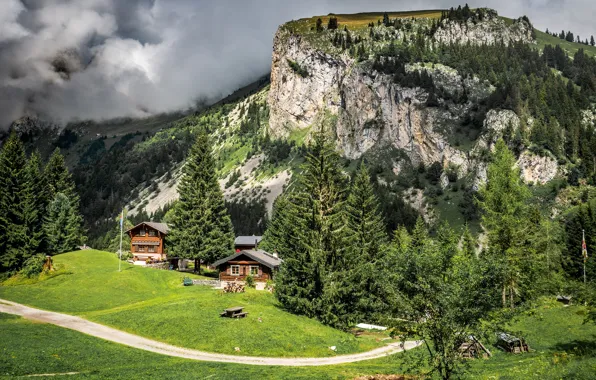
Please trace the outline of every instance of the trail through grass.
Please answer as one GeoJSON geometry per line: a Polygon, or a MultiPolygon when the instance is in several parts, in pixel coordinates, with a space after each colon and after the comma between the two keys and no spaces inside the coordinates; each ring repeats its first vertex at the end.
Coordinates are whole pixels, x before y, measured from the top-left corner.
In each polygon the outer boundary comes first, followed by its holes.
{"type": "Polygon", "coordinates": [[[11,286],[0,286],[0,297],[5,299],[48,310],[72,314],[132,333],[175,345],[212,352],[253,356],[294,357],[319,357],[367,351],[373,348],[385,345],[386,334],[367,335],[357,338],[351,334],[325,326],[315,320],[289,313],[280,308],[274,296],[267,292],[250,289],[244,294],[225,294],[210,287],[198,286],[183,287],[182,283],[183,273],[138,267],[123,262],[122,272],[117,272],[118,262],[113,254],[97,251],[80,251],[56,256],[54,262],[65,274],[34,283],[9,281],[11,286]],[[245,319],[223,319],[218,315],[223,309],[242,305],[249,314],[245,319]],[[336,346],[336,351],[330,350],[329,346],[336,346]]]}

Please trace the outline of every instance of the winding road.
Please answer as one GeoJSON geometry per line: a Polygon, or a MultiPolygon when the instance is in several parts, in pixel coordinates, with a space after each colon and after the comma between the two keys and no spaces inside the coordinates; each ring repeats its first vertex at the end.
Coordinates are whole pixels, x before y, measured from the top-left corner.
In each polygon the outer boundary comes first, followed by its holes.
{"type": "Polygon", "coordinates": [[[106,340],[135,348],[160,354],[194,360],[252,365],[289,366],[317,366],[332,365],[355,362],[383,357],[414,348],[420,345],[422,341],[406,341],[404,345],[400,342],[395,342],[373,350],[361,353],[319,358],[283,358],[240,356],[212,353],[178,347],[128,333],[75,316],[32,308],[18,303],[0,299],[0,313],[4,313],[16,315],[35,321],[52,324],[106,340]]]}

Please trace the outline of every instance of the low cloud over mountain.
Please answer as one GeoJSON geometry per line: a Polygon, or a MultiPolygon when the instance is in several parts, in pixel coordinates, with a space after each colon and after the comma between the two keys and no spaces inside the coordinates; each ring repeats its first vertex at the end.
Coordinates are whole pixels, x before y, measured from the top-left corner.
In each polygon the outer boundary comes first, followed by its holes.
{"type": "MultiPolygon", "coordinates": [[[[269,70],[272,37],[278,25],[292,19],[319,14],[449,7],[454,4],[449,1],[424,1],[416,2],[376,0],[371,1],[345,0],[286,2],[272,0],[222,1],[162,0],[87,0],[83,1],[53,0],[3,0],[0,4],[0,126],[4,127],[23,115],[37,115],[58,122],[80,119],[103,119],[127,116],[139,117],[191,107],[198,101],[218,98],[254,80],[269,70]]],[[[587,0],[562,1],[532,0],[509,2],[487,0],[470,2],[470,6],[487,6],[495,8],[503,15],[515,17],[527,14],[538,28],[569,29],[585,38],[592,34],[591,15],[593,5],[587,0]]]]}

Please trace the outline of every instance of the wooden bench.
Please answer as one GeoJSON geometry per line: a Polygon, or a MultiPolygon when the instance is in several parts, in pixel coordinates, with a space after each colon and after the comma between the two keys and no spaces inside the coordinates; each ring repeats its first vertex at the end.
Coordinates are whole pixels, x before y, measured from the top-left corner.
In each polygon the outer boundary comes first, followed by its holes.
{"type": "Polygon", "coordinates": [[[225,309],[224,312],[220,313],[221,318],[222,317],[235,318],[243,318],[248,314],[247,312],[243,312],[243,307],[235,307],[233,308],[225,309]]]}

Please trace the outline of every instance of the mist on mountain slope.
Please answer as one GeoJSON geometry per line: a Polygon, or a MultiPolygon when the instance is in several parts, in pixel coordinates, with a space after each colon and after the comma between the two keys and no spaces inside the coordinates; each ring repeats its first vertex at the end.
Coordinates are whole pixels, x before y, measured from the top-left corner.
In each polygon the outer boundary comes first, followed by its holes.
{"type": "MultiPolygon", "coordinates": [[[[344,0],[285,2],[272,0],[222,1],[160,0],[93,0],[81,1],[59,0],[3,0],[0,4],[0,127],[4,128],[16,119],[25,115],[36,115],[58,123],[80,119],[105,119],[128,116],[139,117],[192,107],[197,101],[215,100],[256,79],[269,70],[272,38],[278,25],[289,20],[318,14],[372,11],[442,8],[453,6],[454,2],[441,0],[416,2],[377,0],[370,1],[344,0]]],[[[546,0],[507,1],[469,1],[470,6],[490,6],[507,16],[516,17],[527,14],[538,28],[569,29],[585,38],[592,34],[591,16],[594,7],[589,0],[550,1],[546,0]]]]}

